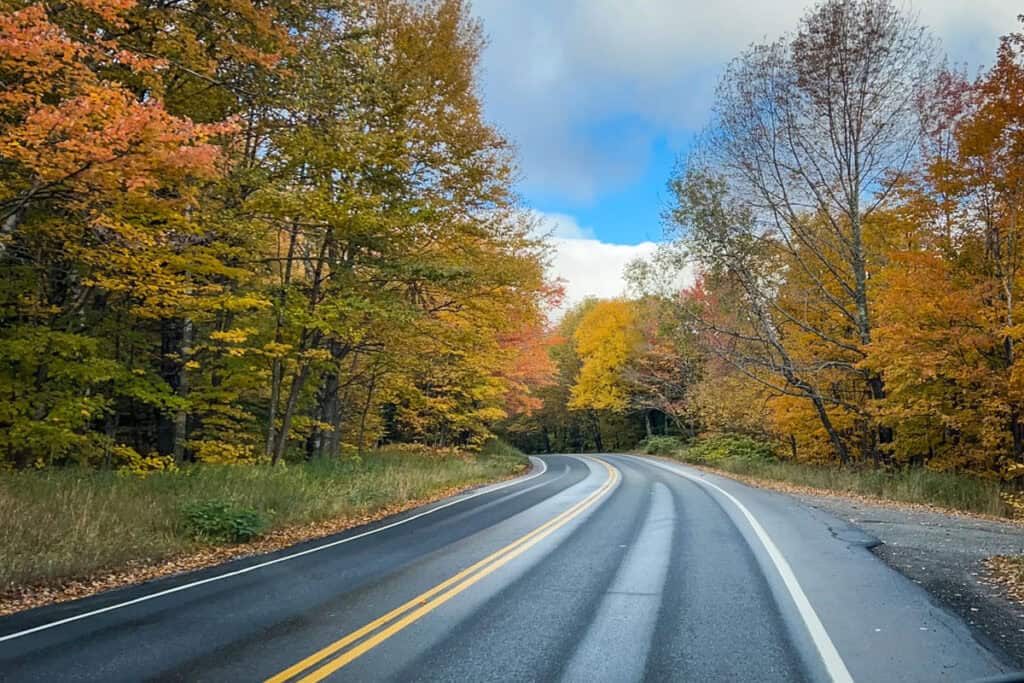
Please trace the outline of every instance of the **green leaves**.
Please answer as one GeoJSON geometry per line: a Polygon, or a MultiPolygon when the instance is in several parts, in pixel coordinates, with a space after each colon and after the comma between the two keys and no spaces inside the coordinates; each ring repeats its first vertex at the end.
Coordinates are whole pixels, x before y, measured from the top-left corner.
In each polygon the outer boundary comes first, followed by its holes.
{"type": "Polygon", "coordinates": [[[224,500],[211,500],[186,505],[182,510],[185,527],[195,539],[207,542],[220,543],[242,543],[250,541],[260,535],[268,525],[268,520],[255,510],[237,506],[224,500]]]}

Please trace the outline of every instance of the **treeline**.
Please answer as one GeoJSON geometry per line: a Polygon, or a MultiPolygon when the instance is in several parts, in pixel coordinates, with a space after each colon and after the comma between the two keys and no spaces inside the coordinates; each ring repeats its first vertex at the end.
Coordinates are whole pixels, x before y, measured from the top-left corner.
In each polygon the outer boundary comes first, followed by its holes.
{"type": "Polygon", "coordinates": [[[701,411],[696,409],[698,385],[705,363],[686,317],[686,307],[676,306],[673,299],[648,296],[640,299],[586,300],[567,310],[545,340],[555,370],[533,392],[538,405],[528,411],[522,411],[499,425],[502,436],[524,450],[534,452],[572,452],[632,449],[640,440],[666,434],[690,440],[702,430],[701,411]]]}
{"type": "Polygon", "coordinates": [[[573,345],[582,362],[561,407],[595,409],[627,416],[653,408],[668,416],[673,433],[733,431],[773,438],[783,454],[801,460],[879,465],[914,464],[1013,478],[1024,468],[1024,301],[1024,33],[1003,37],[991,66],[974,79],[947,65],[930,33],[890,0],[825,0],[808,12],[793,32],[774,42],[751,47],[732,62],[719,84],[711,121],[670,182],[672,202],[666,213],[667,239],[657,255],[630,268],[637,299],[590,304],[617,312],[602,341],[593,346],[581,327],[573,345]],[[592,396],[615,396],[617,385],[625,399],[600,404],[592,396]],[[658,407],[646,394],[668,403],[658,407]]]}
{"type": "Polygon", "coordinates": [[[545,250],[513,194],[514,159],[506,141],[483,120],[474,80],[482,34],[461,0],[214,0],[199,3],[157,0],[70,0],[59,3],[0,1],[0,469],[79,463],[144,470],[187,461],[248,462],[332,456],[383,441],[414,441],[439,447],[479,445],[494,420],[533,404],[527,385],[547,368],[529,353],[555,289],[544,280],[545,250]]]}

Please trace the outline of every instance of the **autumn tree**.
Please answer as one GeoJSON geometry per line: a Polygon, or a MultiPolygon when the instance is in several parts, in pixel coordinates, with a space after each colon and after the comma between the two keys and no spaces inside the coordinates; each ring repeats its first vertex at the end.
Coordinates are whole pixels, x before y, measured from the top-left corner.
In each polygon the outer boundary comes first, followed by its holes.
{"type": "Polygon", "coordinates": [[[754,46],[732,63],[720,83],[712,121],[699,147],[671,183],[675,204],[668,214],[670,226],[696,261],[705,268],[721,302],[729,295],[735,304],[733,321],[705,320],[719,337],[731,339],[720,347],[737,367],[750,369],[751,377],[775,391],[808,401],[840,462],[851,460],[851,444],[866,456],[878,457],[877,443],[891,438],[885,428],[874,433],[862,397],[876,400],[885,396],[882,375],[858,365],[872,339],[873,319],[869,273],[872,220],[893,202],[895,187],[913,166],[918,148],[919,96],[932,79],[934,52],[928,33],[888,0],[826,0],[809,11],[795,33],[770,44],[754,46]]]}
{"type": "Polygon", "coordinates": [[[96,37],[125,30],[134,2],[96,3],[83,1],[54,6],[35,4],[0,12],[0,72],[6,85],[0,101],[0,213],[3,278],[3,343],[7,348],[4,380],[14,397],[4,421],[5,449],[15,461],[108,458],[114,450],[129,458],[139,454],[114,441],[116,405],[126,402],[147,405],[165,415],[184,405],[153,368],[134,364],[132,340],[116,338],[112,349],[105,343],[114,320],[157,320],[197,297],[216,294],[220,287],[208,277],[218,267],[198,254],[191,269],[184,267],[180,245],[203,232],[195,217],[202,184],[218,177],[221,153],[213,138],[230,132],[229,126],[197,124],[168,112],[156,93],[140,100],[127,85],[107,78],[109,72],[126,69],[152,81],[160,80],[162,60],[96,37]],[[92,426],[105,422],[99,433],[92,426]]]}
{"type": "Polygon", "coordinates": [[[0,417],[5,462],[20,466],[73,459],[107,465],[202,461],[232,462],[330,456],[384,439],[406,437],[461,446],[479,443],[508,402],[529,401],[529,372],[507,341],[539,325],[551,290],[543,274],[544,246],[515,202],[511,151],[482,117],[475,80],[481,33],[462,2],[219,0],[203,4],[79,0],[61,4],[15,2],[0,5],[0,249],[3,351],[7,360],[0,381],[11,398],[0,417]],[[403,419],[426,427],[406,430],[395,417],[401,403],[403,419]]]}
{"type": "Polygon", "coordinates": [[[1020,216],[1024,205],[1024,135],[1024,37],[1019,33],[1002,38],[994,66],[972,84],[956,73],[946,74],[927,104],[929,116],[923,148],[927,157],[921,173],[907,182],[886,269],[880,275],[880,327],[866,364],[884,374],[891,388],[882,412],[883,419],[898,428],[893,452],[902,460],[928,460],[934,466],[1016,476],[1024,457],[1024,434],[1020,360],[1022,261],[1020,216]]]}

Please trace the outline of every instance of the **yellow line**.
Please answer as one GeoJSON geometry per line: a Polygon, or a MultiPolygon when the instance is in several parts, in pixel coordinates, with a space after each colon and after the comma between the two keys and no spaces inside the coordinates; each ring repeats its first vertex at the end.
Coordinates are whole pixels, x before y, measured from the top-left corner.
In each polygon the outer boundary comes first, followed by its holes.
{"type": "Polygon", "coordinates": [[[411,610],[418,607],[410,614],[328,664],[304,677],[301,681],[318,681],[355,659],[505,564],[580,514],[614,486],[619,478],[619,472],[602,461],[598,461],[605,467],[610,477],[594,492],[551,520],[395,609],[343,637],[269,679],[265,683],[283,683],[411,610]],[[430,599],[460,581],[464,582],[437,598],[430,599]]]}
{"type": "Polygon", "coordinates": [[[582,513],[613,487],[618,478],[618,473],[605,464],[610,478],[596,491],[581,502],[571,515],[564,513],[554,519],[558,522],[552,526],[546,526],[539,535],[532,536],[529,540],[440,596],[423,605],[375,635],[344,653],[340,656],[300,679],[299,683],[313,683],[320,681],[357,658],[457,595],[506,564],[582,513]]]}

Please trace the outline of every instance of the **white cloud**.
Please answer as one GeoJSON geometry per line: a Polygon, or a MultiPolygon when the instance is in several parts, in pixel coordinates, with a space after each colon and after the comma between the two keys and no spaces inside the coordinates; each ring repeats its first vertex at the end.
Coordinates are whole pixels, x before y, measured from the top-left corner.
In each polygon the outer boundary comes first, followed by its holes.
{"type": "Polygon", "coordinates": [[[651,256],[658,246],[652,242],[645,242],[635,245],[614,244],[592,239],[556,238],[551,239],[555,250],[551,266],[552,275],[562,279],[565,290],[563,310],[589,296],[601,298],[612,298],[626,294],[624,274],[627,264],[638,258],[651,256]]]}
{"type": "Polygon", "coordinates": [[[637,245],[618,245],[598,240],[575,240],[563,238],[555,238],[551,241],[555,249],[555,254],[551,264],[551,273],[563,282],[565,297],[562,303],[561,310],[592,296],[603,299],[626,295],[626,281],[624,277],[627,265],[632,261],[652,255],[657,247],[653,242],[644,242],[637,245]]]}
{"type": "MultiPolygon", "coordinates": [[[[586,201],[607,190],[626,185],[644,170],[656,136],[665,135],[678,147],[706,120],[717,76],[725,63],[752,42],[773,38],[793,28],[809,2],[802,0],[638,0],[631,2],[616,0],[476,0],[473,6],[491,40],[482,62],[483,90],[489,116],[518,144],[527,188],[586,201]]],[[[1019,7],[1008,0],[919,0],[910,5],[942,40],[953,61],[976,67],[993,60],[998,35],[1014,30],[1019,7]]]]}
{"type": "Polygon", "coordinates": [[[645,242],[635,245],[617,244],[600,241],[589,227],[580,226],[575,217],[567,214],[535,211],[531,211],[538,224],[538,233],[548,236],[553,249],[548,275],[561,280],[565,291],[564,303],[556,314],[587,297],[611,298],[626,294],[625,268],[633,259],[650,257],[658,246],[653,242],[645,242]]]}
{"type": "Polygon", "coordinates": [[[537,232],[541,235],[557,238],[562,238],[576,240],[595,239],[593,229],[581,227],[575,218],[568,214],[553,212],[543,212],[536,210],[529,210],[537,224],[537,232]]]}

